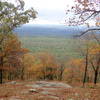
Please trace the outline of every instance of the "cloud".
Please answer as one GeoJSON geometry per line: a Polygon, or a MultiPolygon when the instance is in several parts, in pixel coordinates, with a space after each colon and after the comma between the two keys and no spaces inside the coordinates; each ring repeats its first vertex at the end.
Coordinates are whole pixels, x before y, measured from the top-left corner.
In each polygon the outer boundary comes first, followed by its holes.
{"type": "Polygon", "coordinates": [[[58,25],[62,24],[57,21],[52,21],[39,18],[34,19],[36,20],[30,21],[29,25],[30,24],[43,24],[54,25],[58,25]]]}
{"type": "Polygon", "coordinates": [[[73,0],[68,1],[70,0],[23,0],[26,2],[26,6],[33,6],[35,8],[41,9],[39,8],[44,9],[62,9],[66,8],[66,5],[73,2],[69,2],[73,0]]]}
{"type": "Polygon", "coordinates": [[[37,19],[36,19],[35,23],[42,23],[47,24],[45,23],[52,24],[50,23],[55,24],[59,23],[57,24],[64,22],[64,19],[66,15],[66,12],[65,11],[67,7],[67,5],[73,5],[73,0],[24,0],[25,2],[25,7],[28,8],[33,7],[38,13],[37,17],[39,18],[37,19]]]}

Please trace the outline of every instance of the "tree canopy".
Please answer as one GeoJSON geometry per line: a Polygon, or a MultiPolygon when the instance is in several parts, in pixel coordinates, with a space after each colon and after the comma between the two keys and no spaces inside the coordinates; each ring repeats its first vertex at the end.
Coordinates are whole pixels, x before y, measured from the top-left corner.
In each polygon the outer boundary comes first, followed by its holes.
{"type": "Polygon", "coordinates": [[[25,50],[25,49],[21,47],[21,44],[16,35],[13,34],[13,30],[17,27],[21,25],[29,22],[29,20],[36,18],[36,16],[37,12],[32,8],[26,10],[25,7],[24,9],[25,4],[23,0],[16,0],[16,2],[14,3],[10,2],[7,0],[0,0],[0,83],[4,82],[3,81],[4,70],[7,69],[9,69],[11,74],[11,71],[10,66],[12,69],[12,67],[16,69],[16,67],[20,66],[21,62],[21,57],[25,54],[27,50],[25,50]]]}
{"type": "Polygon", "coordinates": [[[36,16],[37,12],[32,8],[26,10],[25,7],[24,9],[25,4],[23,0],[17,0],[16,3],[16,4],[9,2],[5,0],[0,0],[0,33],[6,33],[10,32],[15,28],[23,24],[28,23],[30,19],[32,19],[36,18],[36,16]]]}
{"type": "Polygon", "coordinates": [[[69,13],[73,15],[74,16],[72,16],[69,18],[68,19],[69,23],[67,24],[74,25],[80,25],[88,22],[86,21],[88,20],[92,20],[96,22],[99,22],[98,25],[99,27],[100,22],[100,1],[98,0],[75,0],[75,3],[73,7],[72,5],[69,9],[68,8],[66,13],[69,14],[69,13]]]}

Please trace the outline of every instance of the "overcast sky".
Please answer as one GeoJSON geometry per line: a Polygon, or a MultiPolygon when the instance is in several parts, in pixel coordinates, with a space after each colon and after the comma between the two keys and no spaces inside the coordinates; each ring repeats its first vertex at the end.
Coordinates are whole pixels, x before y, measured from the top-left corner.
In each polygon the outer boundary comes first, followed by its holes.
{"type": "Polygon", "coordinates": [[[74,1],[73,3],[73,0],[24,0],[25,2],[25,7],[27,8],[32,7],[38,12],[37,19],[36,17],[35,21],[31,21],[30,23],[43,24],[63,24],[65,20],[66,14],[66,8],[71,5],[73,5],[74,1]]]}

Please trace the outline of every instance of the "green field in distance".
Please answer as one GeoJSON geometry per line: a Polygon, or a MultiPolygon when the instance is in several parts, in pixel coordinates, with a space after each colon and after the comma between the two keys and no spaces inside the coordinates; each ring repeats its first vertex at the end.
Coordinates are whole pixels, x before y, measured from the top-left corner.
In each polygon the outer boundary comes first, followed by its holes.
{"type": "Polygon", "coordinates": [[[77,39],[70,38],[60,37],[52,37],[42,36],[44,37],[40,36],[35,36],[33,37],[20,37],[20,39],[22,43],[23,47],[27,48],[33,53],[43,52],[47,52],[54,55],[56,58],[64,60],[65,58],[70,57],[79,57],[79,53],[77,52],[78,46],[77,48],[78,43],[77,39]]]}

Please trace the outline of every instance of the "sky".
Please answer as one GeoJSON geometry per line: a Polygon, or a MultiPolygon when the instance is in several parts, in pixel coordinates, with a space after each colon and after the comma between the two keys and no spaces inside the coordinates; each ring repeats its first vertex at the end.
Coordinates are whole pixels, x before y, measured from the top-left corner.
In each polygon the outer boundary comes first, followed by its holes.
{"type": "MultiPolygon", "coordinates": [[[[66,15],[66,10],[72,6],[73,6],[75,2],[74,1],[76,0],[23,0],[25,3],[25,9],[27,9],[33,7],[35,11],[36,10],[38,12],[37,17],[36,19],[30,21],[29,24],[46,24],[61,25],[65,25],[66,15]]],[[[89,23],[89,24],[93,26],[95,25],[95,24],[94,20],[91,20],[87,22],[89,23]]],[[[11,2],[17,1],[15,0],[7,0],[11,2]]]]}
{"type": "Polygon", "coordinates": [[[28,8],[33,7],[38,13],[37,18],[33,21],[34,20],[30,21],[30,24],[34,24],[32,23],[37,24],[55,24],[59,25],[60,24],[64,24],[66,16],[66,8],[69,6],[67,5],[72,6],[74,2],[72,1],[74,0],[24,0],[25,2],[25,8],[28,8]]]}

